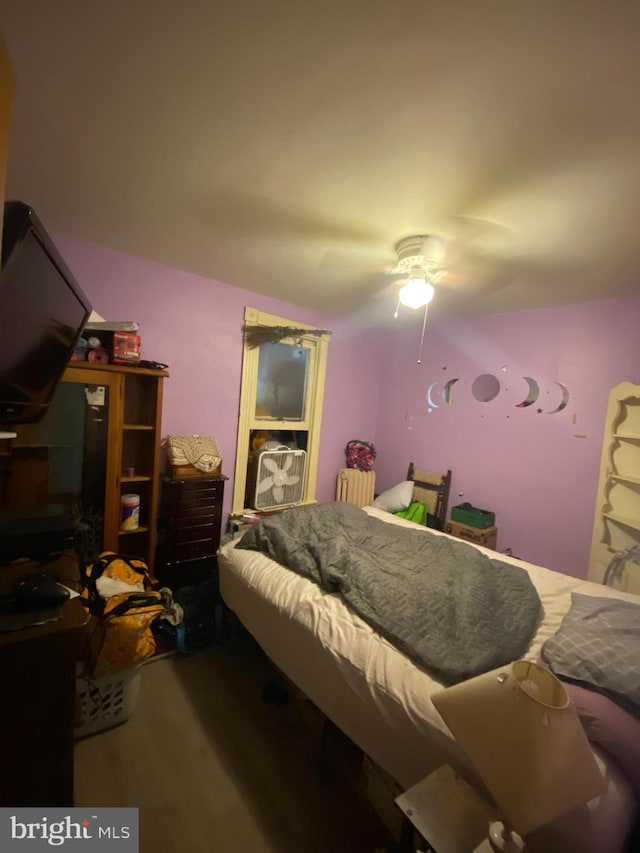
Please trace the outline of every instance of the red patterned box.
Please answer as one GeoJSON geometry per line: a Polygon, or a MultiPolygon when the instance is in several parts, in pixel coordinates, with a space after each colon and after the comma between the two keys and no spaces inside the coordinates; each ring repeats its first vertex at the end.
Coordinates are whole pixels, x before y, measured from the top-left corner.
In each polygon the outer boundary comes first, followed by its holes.
{"type": "Polygon", "coordinates": [[[113,363],[118,364],[137,364],[140,360],[140,346],[141,340],[139,335],[133,332],[113,331],[110,349],[113,363]]]}

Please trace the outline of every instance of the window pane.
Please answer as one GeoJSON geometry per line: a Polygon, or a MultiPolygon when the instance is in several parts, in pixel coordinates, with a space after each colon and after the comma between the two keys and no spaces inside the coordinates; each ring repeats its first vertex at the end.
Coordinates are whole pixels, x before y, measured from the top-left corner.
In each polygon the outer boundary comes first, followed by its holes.
{"type": "Polygon", "coordinates": [[[260,418],[269,417],[280,419],[302,420],[305,415],[306,382],[309,351],[301,346],[282,343],[264,343],[259,347],[258,379],[255,416],[260,418]]]}

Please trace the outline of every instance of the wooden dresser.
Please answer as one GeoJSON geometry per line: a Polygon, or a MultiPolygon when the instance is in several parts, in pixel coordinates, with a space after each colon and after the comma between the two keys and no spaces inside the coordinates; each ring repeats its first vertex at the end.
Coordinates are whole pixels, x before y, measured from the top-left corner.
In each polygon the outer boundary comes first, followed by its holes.
{"type": "MultiPolygon", "coordinates": [[[[76,667],[85,637],[88,615],[78,596],[51,610],[57,619],[17,630],[0,631],[0,666],[3,699],[0,706],[0,807],[70,807],[74,805],[73,789],[74,777],[74,734],[76,667]]],[[[20,577],[46,570],[67,586],[77,585],[78,571],[75,555],[68,552],[45,566],[31,562],[22,562],[7,566],[0,566],[0,594],[9,594],[20,577]]]]}
{"type": "Polygon", "coordinates": [[[222,475],[209,477],[205,475],[176,479],[164,476],[162,484],[159,519],[159,542],[156,558],[156,573],[168,568],[173,571],[195,561],[215,557],[220,544],[224,487],[227,477],[222,475]]]}

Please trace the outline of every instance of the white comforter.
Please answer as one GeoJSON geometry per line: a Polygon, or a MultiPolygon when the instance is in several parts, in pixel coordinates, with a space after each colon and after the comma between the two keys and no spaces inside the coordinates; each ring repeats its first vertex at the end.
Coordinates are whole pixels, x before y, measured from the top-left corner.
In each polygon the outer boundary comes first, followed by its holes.
{"type": "MultiPolygon", "coordinates": [[[[404,787],[410,787],[446,760],[469,775],[473,775],[429,697],[442,687],[356,616],[337,595],[330,595],[311,582],[257,552],[235,549],[233,541],[222,548],[219,555],[221,593],[224,599],[270,657],[309,698],[371,757],[404,787]]],[[[605,755],[595,752],[608,780],[608,794],[553,824],[553,835],[540,830],[538,847],[535,838],[530,839],[530,848],[551,853],[619,853],[635,813],[635,799],[625,778],[605,755]]],[[[557,630],[571,603],[571,593],[617,597],[637,602],[636,597],[503,556],[503,560],[525,568],[537,589],[545,615],[525,657],[537,660],[543,642],[557,630]]],[[[417,525],[368,506],[366,512],[385,521],[413,528],[417,525]]]]}

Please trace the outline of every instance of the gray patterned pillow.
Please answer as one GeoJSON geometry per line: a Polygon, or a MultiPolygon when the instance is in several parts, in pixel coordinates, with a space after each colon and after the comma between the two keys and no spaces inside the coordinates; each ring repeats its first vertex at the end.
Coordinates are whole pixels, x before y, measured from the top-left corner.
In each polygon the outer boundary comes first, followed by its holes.
{"type": "Polygon", "coordinates": [[[640,718],[640,605],[617,599],[584,595],[573,593],[571,609],[564,618],[557,633],[544,643],[541,655],[557,676],[597,689],[640,718]]]}

